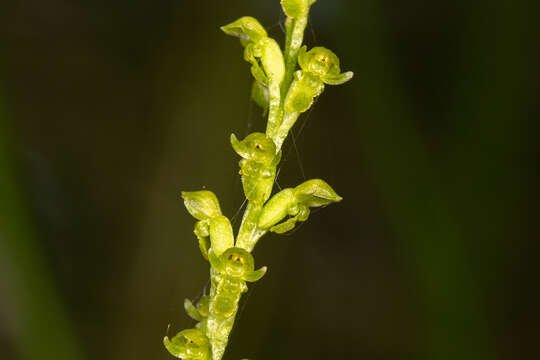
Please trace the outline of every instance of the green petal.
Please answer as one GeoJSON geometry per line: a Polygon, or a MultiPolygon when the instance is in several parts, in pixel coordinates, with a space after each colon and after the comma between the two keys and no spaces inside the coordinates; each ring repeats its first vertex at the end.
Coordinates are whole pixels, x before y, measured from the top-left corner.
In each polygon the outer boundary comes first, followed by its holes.
{"type": "Polygon", "coordinates": [[[282,9],[287,16],[291,18],[296,19],[307,16],[311,3],[315,1],[309,0],[281,0],[282,9]]]}
{"type": "Polygon", "coordinates": [[[276,194],[266,203],[260,216],[258,224],[258,228],[265,230],[273,226],[286,217],[289,209],[292,205],[295,198],[294,195],[294,190],[289,188],[290,189],[285,189],[280,192],[276,194]]]}
{"type": "Polygon", "coordinates": [[[344,73],[336,75],[326,75],[320,78],[322,79],[324,83],[331,85],[340,85],[350,80],[353,76],[353,72],[349,71],[344,73]]]}
{"type": "Polygon", "coordinates": [[[228,218],[224,216],[219,216],[214,218],[210,222],[210,235],[211,247],[216,255],[219,256],[226,250],[234,245],[234,238],[233,231],[232,227],[228,218]]]}
{"type": "Polygon", "coordinates": [[[338,57],[329,49],[322,47],[315,47],[307,52],[303,52],[299,54],[299,63],[302,70],[315,74],[318,76],[332,75],[336,75],[340,73],[340,62],[338,57]]]}
{"type": "Polygon", "coordinates": [[[214,217],[221,215],[221,211],[218,199],[214,193],[206,190],[190,192],[182,192],[182,198],[184,199],[184,203],[189,213],[194,217],[199,220],[208,220],[214,217]]]}
{"type": "Polygon", "coordinates": [[[248,273],[244,276],[244,280],[250,282],[254,282],[260,280],[265,274],[267,270],[267,267],[265,266],[255,271],[250,272],[248,273]]]}
{"type": "Polygon", "coordinates": [[[184,302],[184,308],[187,314],[193,319],[197,321],[201,321],[202,319],[201,315],[197,309],[189,299],[185,299],[184,302]]]}
{"type": "Polygon", "coordinates": [[[305,182],[295,188],[295,196],[296,202],[311,207],[323,206],[333,202],[338,202],[343,199],[325,182],[319,179],[313,179],[305,182]]]}
{"type": "Polygon", "coordinates": [[[240,38],[240,39],[249,41],[256,42],[263,38],[267,37],[266,31],[257,19],[249,16],[245,16],[227,25],[221,27],[222,31],[229,35],[240,38]]]}

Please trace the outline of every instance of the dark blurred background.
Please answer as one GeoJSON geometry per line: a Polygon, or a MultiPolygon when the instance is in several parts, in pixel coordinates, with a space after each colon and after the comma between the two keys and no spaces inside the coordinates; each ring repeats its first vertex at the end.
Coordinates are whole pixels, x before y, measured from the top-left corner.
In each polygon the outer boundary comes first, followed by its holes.
{"type": "MultiPolygon", "coordinates": [[[[254,251],[257,265],[269,265],[268,275],[249,290],[225,359],[513,359],[538,357],[539,315],[537,208],[538,203],[539,31],[539,2],[522,0],[464,1],[319,0],[314,6],[305,42],[331,48],[341,57],[343,69],[356,72],[352,83],[327,89],[308,116],[303,116],[295,128],[297,150],[287,142],[279,184],[293,187],[308,177],[326,179],[346,200],[313,214],[308,222],[290,236],[265,236],[254,251]]],[[[183,298],[197,299],[208,280],[208,266],[200,256],[192,230],[194,220],[187,214],[179,197],[180,190],[212,189],[219,196],[225,214],[233,218],[243,200],[236,158],[228,141],[229,135],[264,130],[264,119],[249,98],[251,79],[238,41],[223,35],[218,27],[246,14],[256,16],[281,43],[283,18],[278,0],[252,1],[109,1],[23,0],[0,5],[0,359],[11,360],[170,359],[161,342],[163,336],[194,325],[183,312],[183,298]]]]}

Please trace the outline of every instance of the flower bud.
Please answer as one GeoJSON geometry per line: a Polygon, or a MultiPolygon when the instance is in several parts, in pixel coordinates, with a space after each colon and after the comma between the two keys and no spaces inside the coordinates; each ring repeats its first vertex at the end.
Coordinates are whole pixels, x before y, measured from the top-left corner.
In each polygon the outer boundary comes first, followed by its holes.
{"type": "Polygon", "coordinates": [[[192,192],[182,192],[182,197],[184,201],[185,206],[190,214],[194,217],[199,220],[208,220],[221,215],[221,212],[219,202],[217,198],[213,192],[205,190],[200,191],[192,192]]]}
{"type": "Polygon", "coordinates": [[[236,247],[231,247],[224,252],[221,256],[220,259],[224,266],[224,272],[228,274],[233,276],[240,277],[246,273],[254,270],[254,258],[249,252],[242,248],[236,247]]]}
{"type": "Polygon", "coordinates": [[[196,236],[201,237],[208,237],[209,235],[209,224],[207,220],[203,220],[196,222],[196,223],[194,227],[194,232],[196,236]]]}
{"type": "Polygon", "coordinates": [[[182,359],[201,360],[205,360],[210,359],[211,355],[210,344],[206,335],[197,329],[188,329],[180,332],[171,339],[164,337],[163,343],[171,355],[182,359]]]}
{"type": "Polygon", "coordinates": [[[244,47],[248,42],[257,42],[263,38],[267,37],[267,32],[257,19],[249,16],[245,16],[227,25],[221,27],[221,30],[228,35],[234,36],[244,40],[243,43],[244,47]]]}
{"type": "Polygon", "coordinates": [[[197,309],[203,318],[204,317],[208,317],[209,306],[210,298],[209,296],[203,296],[199,301],[197,305],[197,309]]]}
{"type": "Polygon", "coordinates": [[[233,133],[231,136],[231,144],[236,153],[245,159],[261,163],[268,164],[272,163],[272,162],[276,156],[276,147],[272,140],[262,133],[255,132],[249,135],[240,142],[233,133]]]}
{"type": "Polygon", "coordinates": [[[323,47],[315,47],[308,51],[305,45],[299,51],[298,62],[302,70],[313,74],[320,78],[325,83],[331,85],[339,85],[348,81],[353,77],[353,73],[349,71],[341,74],[339,58],[331,51],[323,47]]]}
{"type": "Polygon", "coordinates": [[[260,229],[266,230],[273,226],[283,219],[288,215],[289,209],[293,204],[294,200],[294,190],[289,188],[290,189],[285,189],[274,195],[265,205],[259,218],[258,227],[260,229]]]}
{"type": "Polygon", "coordinates": [[[190,300],[186,298],[184,301],[184,308],[188,316],[197,321],[201,321],[202,317],[198,309],[193,304],[190,300]]]}
{"type": "Polygon", "coordinates": [[[317,1],[315,0],[281,0],[281,4],[284,12],[287,16],[291,18],[296,19],[307,16],[311,5],[317,1]]]}
{"type": "Polygon", "coordinates": [[[324,84],[318,77],[310,73],[300,71],[296,71],[295,74],[295,79],[292,83],[286,96],[284,104],[286,112],[293,113],[295,112],[300,113],[307,111],[312,105],[315,98],[321,94],[324,89],[324,84]]]}
{"type": "Polygon", "coordinates": [[[302,70],[308,72],[321,76],[327,75],[336,75],[340,73],[340,65],[339,58],[331,51],[323,47],[315,47],[308,51],[306,46],[304,46],[299,50],[298,62],[302,70]]]}
{"type": "Polygon", "coordinates": [[[232,227],[228,218],[222,215],[211,219],[210,222],[210,237],[211,247],[214,253],[219,256],[227,249],[234,246],[234,237],[232,227]]]}
{"type": "Polygon", "coordinates": [[[285,72],[285,67],[283,55],[281,50],[279,46],[275,40],[270,38],[265,38],[258,42],[255,46],[259,48],[261,55],[260,57],[263,68],[269,81],[274,81],[279,84],[283,79],[285,72]]]}
{"type": "Polygon", "coordinates": [[[295,226],[298,220],[296,217],[292,217],[283,222],[276,225],[270,228],[270,231],[275,233],[278,234],[282,234],[294,229],[295,226]]]}
{"type": "Polygon", "coordinates": [[[252,65],[250,70],[253,76],[256,81],[262,84],[268,84],[268,78],[266,74],[256,57],[260,57],[261,53],[256,46],[252,42],[245,47],[244,52],[244,60],[248,62],[252,65]]]}
{"type": "Polygon", "coordinates": [[[208,249],[209,247],[207,238],[210,236],[209,229],[209,220],[201,220],[196,223],[194,228],[194,232],[197,237],[199,241],[199,248],[203,256],[207,261],[208,257],[208,249]]]}
{"type": "Polygon", "coordinates": [[[312,179],[301,184],[294,189],[295,196],[295,200],[297,203],[305,205],[309,207],[317,207],[326,205],[332,202],[338,202],[343,199],[325,182],[319,179],[312,179]]]}

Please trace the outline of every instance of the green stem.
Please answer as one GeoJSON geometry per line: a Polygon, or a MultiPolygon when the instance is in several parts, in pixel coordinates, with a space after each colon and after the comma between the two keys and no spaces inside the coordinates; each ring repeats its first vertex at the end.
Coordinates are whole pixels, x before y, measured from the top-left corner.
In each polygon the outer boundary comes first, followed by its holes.
{"type": "Polygon", "coordinates": [[[283,112],[281,104],[281,99],[280,84],[275,81],[269,81],[268,89],[269,97],[269,110],[267,128],[266,132],[268,136],[272,138],[279,128],[281,124],[282,114],[283,112]]]}
{"type": "MultiPolygon", "coordinates": [[[[276,151],[279,152],[284,141],[289,131],[294,124],[300,113],[285,113],[283,107],[284,99],[291,85],[296,67],[298,53],[303,41],[304,32],[308,21],[308,16],[297,19],[288,18],[286,24],[285,60],[286,70],[284,78],[281,84],[281,88],[274,82],[269,84],[269,91],[270,105],[267,129],[266,134],[273,140],[277,147],[276,151]]],[[[262,210],[263,204],[258,204],[250,201],[245,212],[236,242],[236,246],[243,248],[251,252],[261,236],[267,232],[257,228],[258,219],[262,210]]]]}
{"type": "Polygon", "coordinates": [[[274,141],[278,152],[280,150],[290,130],[295,123],[298,118],[300,114],[299,112],[284,113],[283,121],[280,127],[277,131],[275,136],[271,139],[274,141]]]}
{"type": "Polygon", "coordinates": [[[307,16],[297,19],[287,18],[286,23],[285,59],[286,71],[282,84],[281,89],[282,98],[284,99],[293,80],[294,71],[296,70],[297,58],[299,50],[303,42],[304,32],[308,22],[308,17],[307,16]]]}
{"type": "Polygon", "coordinates": [[[238,247],[244,248],[246,251],[251,252],[259,239],[266,233],[266,231],[258,229],[257,226],[260,215],[262,211],[263,205],[255,202],[250,201],[247,206],[242,222],[236,244],[237,248],[238,247]]]}
{"type": "MultiPolygon", "coordinates": [[[[212,351],[212,360],[221,360],[226,349],[228,342],[229,335],[233,327],[237,311],[236,311],[229,317],[224,319],[215,315],[211,310],[206,321],[206,335],[211,343],[212,351]]],[[[210,303],[214,302],[216,298],[217,283],[219,282],[219,274],[215,269],[211,268],[211,276],[210,303]]]]}

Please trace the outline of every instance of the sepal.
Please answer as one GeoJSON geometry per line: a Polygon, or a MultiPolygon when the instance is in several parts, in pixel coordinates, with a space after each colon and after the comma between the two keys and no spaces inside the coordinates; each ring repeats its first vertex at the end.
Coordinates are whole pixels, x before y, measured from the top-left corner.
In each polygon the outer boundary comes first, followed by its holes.
{"type": "Polygon", "coordinates": [[[272,140],[262,133],[255,132],[249,135],[240,142],[233,133],[231,136],[231,144],[236,153],[246,160],[252,160],[256,162],[271,165],[276,156],[276,147],[272,140]]]}
{"type": "Polygon", "coordinates": [[[228,218],[222,215],[210,220],[210,237],[211,247],[217,256],[219,256],[226,250],[234,245],[234,238],[233,231],[232,227],[228,218]]]}
{"type": "Polygon", "coordinates": [[[281,83],[285,74],[285,66],[283,54],[278,44],[275,40],[270,38],[266,38],[260,42],[258,46],[262,46],[262,52],[261,61],[266,74],[269,79],[281,85],[281,83]]]}
{"type": "Polygon", "coordinates": [[[307,220],[309,216],[310,212],[309,208],[306,205],[298,204],[289,209],[289,213],[292,217],[281,223],[270,228],[270,231],[275,233],[280,234],[287,232],[293,229],[298,221],[303,222],[307,220]]]}
{"type": "Polygon", "coordinates": [[[244,59],[248,62],[252,64],[251,72],[255,79],[260,82],[266,84],[270,81],[281,83],[285,73],[285,66],[282,52],[279,46],[275,40],[270,38],[263,38],[257,42],[251,43],[246,46],[244,52],[244,59]],[[262,68],[259,66],[259,59],[262,66],[262,68]]]}
{"type": "Polygon", "coordinates": [[[270,228],[270,231],[275,233],[278,234],[282,234],[292,230],[295,227],[297,220],[294,216],[293,218],[290,218],[285,221],[274,226],[270,228]]]}
{"type": "Polygon", "coordinates": [[[202,319],[202,317],[198,310],[189,299],[185,299],[184,302],[184,308],[187,314],[193,319],[197,321],[201,321],[202,319]]]}
{"type": "Polygon", "coordinates": [[[220,258],[214,253],[213,249],[210,249],[208,253],[208,259],[211,265],[217,272],[222,273],[224,272],[225,268],[224,264],[220,258]]]}
{"type": "Polygon", "coordinates": [[[169,339],[166,335],[163,340],[164,345],[171,355],[182,359],[199,360],[209,360],[211,356],[210,342],[204,333],[197,329],[188,329],[180,332],[171,339],[169,339]]]}
{"type": "Polygon", "coordinates": [[[267,271],[267,267],[265,266],[264,266],[259,269],[255,271],[252,271],[246,274],[245,273],[244,280],[250,282],[255,282],[259,280],[265,275],[267,271]]]}
{"type": "Polygon", "coordinates": [[[252,272],[254,269],[254,260],[252,255],[244,249],[237,247],[233,247],[228,249],[221,255],[220,260],[223,265],[223,272],[230,276],[239,278],[243,278],[245,274],[252,272]]]}
{"type": "Polygon", "coordinates": [[[201,297],[196,306],[188,299],[184,299],[184,308],[187,314],[193,319],[200,322],[201,321],[208,317],[210,297],[208,296],[201,297]]]}
{"type": "Polygon", "coordinates": [[[259,58],[261,54],[252,42],[245,47],[244,52],[244,60],[248,62],[252,65],[250,69],[252,75],[256,81],[262,84],[268,84],[268,78],[264,70],[260,65],[259,61],[257,59],[255,54],[256,52],[259,54],[259,58]]]}
{"type": "Polygon", "coordinates": [[[282,8],[284,12],[289,18],[298,19],[303,17],[307,17],[310,8],[312,4],[316,2],[316,0],[281,0],[282,8]]]}
{"type": "MultiPolygon", "coordinates": [[[[221,268],[220,273],[228,275],[228,276],[246,281],[253,282],[259,280],[266,272],[267,268],[263,267],[255,271],[254,270],[254,258],[249,252],[242,248],[237,247],[233,247],[226,250],[219,258],[220,266],[221,268]]],[[[215,261],[213,253],[211,250],[211,262],[215,261]]]]}
{"type": "Polygon", "coordinates": [[[308,51],[306,46],[303,46],[299,51],[298,60],[299,66],[304,72],[308,72],[317,76],[325,83],[331,85],[338,85],[350,80],[353,76],[353,73],[349,71],[341,74],[340,63],[339,58],[329,49],[322,47],[315,47],[308,51]]]}
{"type": "Polygon", "coordinates": [[[293,189],[286,189],[275,195],[265,206],[261,214],[258,227],[262,230],[268,230],[280,234],[287,232],[293,229],[297,222],[303,222],[307,220],[310,214],[310,207],[320,207],[335,202],[343,200],[327,183],[319,179],[313,179],[305,182],[293,189]],[[288,214],[290,217],[281,223],[277,223],[284,219],[288,214]]]}
{"type": "Polygon", "coordinates": [[[286,97],[284,105],[287,113],[301,113],[307,111],[312,105],[315,98],[321,94],[324,89],[324,84],[320,79],[320,78],[309,73],[298,70],[294,75],[295,78],[290,87],[286,97]]]}
{"type": "Polygon", "coordinates": [[[201,316],[201,317],[205,318],[208,317],[209,313],[209,309],[210,297],[208,296],[203,296],[199,301],[197,305],[197,309],[201,316]]]}
{"type": "Polygon", "coordinates": [[[292,205],[295,198],[293,189],[288,188],[283,190],[276,194],[265,204],[260,216],[258,224],[258,228],[265,230],[270,228],[286,217],[288,213],[289,209],[292,205]]]}
{"type": "Polygon", "coordinates": [[[322,77],[321,78],[324,83],[330,85],[340,85],[352,79],[354,74],[350,71],[336,75],[326,75],[322,77]]]}
{"type": "Polygon", "coordinates": [[[312,179],[301,184],[294,189],[296,202],[310,207],[317,207],[326,205],[335,202],[341,201],[342,199],[326,182],[320,179],[312,179]]]}
{"type": "Polygon", "coordinates": [[[276,147],[273,141],[263,133],[252,133],[240,142],[235,135],[231,135],[231,143],[233,148],[243,159],[239,162],[240,168],[240,173],[245,196],[248,200],[256,202],[262,205],[269,197],[271,193],[274,181],[276,171],[276,167],[280,160],[281,156],[281,152],[276,153],[276,147]]]}
{"type": "Polygon", "coordinates": [[[256,81],[266,84],[273,82],[280,84],[285,74],[285,65],[283,55],[279,46],[275,40],[268,37],[266,32],[260,23],[255,19],[251,17],[242,17],[236,21],[221,28],[226,34],[240,38],[242,44],[245,48],[244,53],[244,59],[252,64],[251,71],[256,81]]]}
{"type": "Polygon", "coordinates": [[[207,239],[210,235],[209,230],[209,220],[201,220],[196,223],[194,228],[194,232],[197,237],[199,241],[199,248],[201,252],[204,259],[208,260],[208,251],[209,245],[207,239]]]}
{"type": "Polygon", "coordinates": [[[329,49],[322,47],[315,47],[308,51],[306,46],[303,46],[300,50],[298,56],[298,62],[302,70],[308,72],[321,76],[328,75],[336,75],[340,73],[340,62],[338,57],[329,49]]]}
{"type": "Polygon", "coordinates": [[[182,197],[184,201],[185,206],[189,213],[194,217],[199,220],[208,220],[221,215],[221,211],[218,199],[213,192],[205,190],[200,191],[190,192],[182,192],[182,197]]]}
{"type": "Polygon", "coordinates": [[[240,38],[243,42],[243,46],[248,42],[256,42],[263,38],[267,37],[267,32],[257,19],[249,16],[245,16],[231,23],[221,27],[221,29],[225,34],[240,38]]]}

